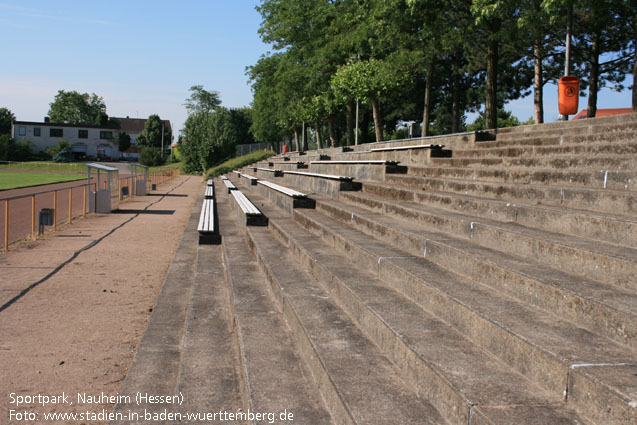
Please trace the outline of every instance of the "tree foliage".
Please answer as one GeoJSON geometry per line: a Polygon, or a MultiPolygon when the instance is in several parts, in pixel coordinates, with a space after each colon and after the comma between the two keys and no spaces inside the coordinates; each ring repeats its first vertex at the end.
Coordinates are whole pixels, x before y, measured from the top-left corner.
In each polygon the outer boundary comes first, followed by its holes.
{"type": "Polygon", "coordinates": [[[170,145],[172,139],[172,135],[168,127],[163,124],[161,118],[156,114],[154,114],[149,116],[145,123],[144,129],[136,137],[137,144],[141,146],[155,147],[160,148],[162,147],[162,129],[163,131],[163,143],[165,148],[170,145]]]}
{"type": "Polygon", "coordinates": [[[7,108],[3,107],[0,110],[0,135],[5,134],[11,134],[11,129],[12,123],[15,118],[14,114],[7,108]]]}
{"type": "Polygon", "coordinates": [[[50,106],[48,114],[52,122],[79,125],[106,125],[108,122],[108,116],[106,113],[106,106],[102,98],[94,93],[90,94],[86,93],[82,94],[76,91],[71,91],[59,90],[50,106]]]}
{"type": "Polygon", "coordinates": [[[208,91],[204,89],[202,85],[193,85],[189,90],[191,93],[190,97],[186,100],[185,107],[189,114],[197,113],[201,112],[206,113],[210,113],[217,109],[221,105],[221,101],[219,93],[215,91],[208,91]]]}
{"type": "Polygon", "coordinates": [[[362,141],[375,129],[377,141],[385,134],[392,134],[401,121],[423,121],[422,134],[463,131],[467,112],[484,110],[485,128],[495,128],[501,123],[510,124],[515,122],[498,118],[507,102],[534,93],[535,122],[543,122],[543,87],[548,82],[554,82],[563,74],[567,4],[574,5],[574,16],[572,72],[580,77],[582,88],[589,90],[589,115],[594,116],[597,91],[605,85],[621,91],[627,73],[637,73],[635,40],[637,11],[635,0],[417,0],[319,1],[287,0],[262,0],[257,9],[263,18],[259,32],[263,41],[270,44],[273,50],[247,69],[254,96],[252,108],[252,131],[258,141],[290,140],[296,138],[303,124],[313,125],[315,138],[327,132],[331,142],[352,142],[355,103],[358,99],[362,141]]]}

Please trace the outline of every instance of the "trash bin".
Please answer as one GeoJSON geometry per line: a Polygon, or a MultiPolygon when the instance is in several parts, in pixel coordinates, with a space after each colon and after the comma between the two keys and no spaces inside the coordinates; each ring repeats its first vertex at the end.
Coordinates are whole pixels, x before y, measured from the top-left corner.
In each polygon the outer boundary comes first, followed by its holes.
{"type": "Polygon", "coordinates": [[[129,196],[129,190],[128,186],[122,186],[121,189],[121,197],[123,198],[129,196]]]}
{"type": "Polygon", "coordinates": [[[39,222],[40,226],[51,226],[53,223],[53,214],[54,210],[50,208],[44,208],[40,210],[39,215],[39,222]]]}
{"type": "Polygon", "coordinates": [[[562,115],[575,115],[578,111],[579,89],[579,79],[574,76],[566,76],[560,78],[558,82],[558,99],[559,113],[562,115]]]}

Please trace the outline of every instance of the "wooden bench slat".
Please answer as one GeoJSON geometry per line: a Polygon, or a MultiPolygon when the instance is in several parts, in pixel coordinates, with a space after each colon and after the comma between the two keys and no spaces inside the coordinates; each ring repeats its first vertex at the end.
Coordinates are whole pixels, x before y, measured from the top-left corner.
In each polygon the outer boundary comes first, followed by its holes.
{"type": "Polygon", "coordinates": [[[203,201],[198,228],[198,232],[203,233],[214,233],[214,199],[206,199],[203,201]]]}

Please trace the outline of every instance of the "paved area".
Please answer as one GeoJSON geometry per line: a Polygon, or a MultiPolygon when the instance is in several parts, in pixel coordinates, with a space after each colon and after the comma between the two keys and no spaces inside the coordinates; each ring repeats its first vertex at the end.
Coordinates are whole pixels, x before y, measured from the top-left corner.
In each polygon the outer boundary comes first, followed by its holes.
{"type": "MultiPolygon", "coordinates": [[[[0,253],[0,390],[0,414],[2,423],[19,421],[18,417],[9,418],[9,413],[22,414],[33,423],[47,423],[43,413],[100,412],[113,406],[115,401],[104,396],[115,396],[119,393],[182,234],[203,184],[199,177],[181,176],[160,186],[148,196],[135,198],[121,205],[117,214],[91,215],[33,242],[25,242],[6,253],[0,253]],[[66,395],[71,403],[57,403],[41,405],[46,396],[57,396],[66,395]],[[90,395],[91,399],[78,401],[78,393],[90,395]],[[22,401],[17,396],[29,396],[22,401]]],[[[63,420],[56,423],[108,423],[100,417],[85,417],[85,420],[63,420]]]]}

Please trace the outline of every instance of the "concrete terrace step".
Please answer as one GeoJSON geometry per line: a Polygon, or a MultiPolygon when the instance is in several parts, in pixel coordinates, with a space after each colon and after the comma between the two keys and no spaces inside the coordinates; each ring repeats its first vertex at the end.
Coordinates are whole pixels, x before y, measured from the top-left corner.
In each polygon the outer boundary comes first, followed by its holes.
{"type": "MultiPolygon", "coordinates": [[[[568,272],[637,291],[637,249],[569,235],[534,228],[519,224],[478,217],[464,213],[451,212],[427,205],[410,202],[395,202],[368,194],[343,194],[342,198],[398,218],[409,220],[415,220],[429,230],[445,232],[464,239],[468,239],[477,244],[494,249],[506,248],[508,253],[524,257],[529,257],[568,272]]],[[[637,297],[633,306],[637,312],[637,297]]]]}
{"type": "MultiPolygon", "coordinates": [[[[398,175],[386,175],[385,184],[397,186],[397,194],[403,188],[422,190],[446,191],[495,199],[504,199],[514,202],[522,202],[530,204],[558,205],[575,208],[630,215],[637,213],[637,193],[633,192],[607,189],[595,189],[568,187],[474,181],[448,178],[426,178],[414,176],[398,175]]],[[[368,183],[363,186],[363,191],[375,191],[378,183],[368,183]]]]}
{"type": "Polygon", "coordinates": [[[330,292],[385,353],[418,388],[422,396],[427,398],[454,423],[474,423],[484,420],[494,424],[514,423],[518,424],[545,423],[549,417],[553,420],[560,418],[566,423],[577,423],[578,417],[564,408],[562,395],[551,395],[460,334],[454,329],[388,285],[373,273],[369,273],[355,263],[344,265],[342,256],[334,254],[332,247],[316,236],[312,237],[290,217],[278,217],[276,211],[269,212],[274,233],[294,252],[297,263],[304,264],[330,292]]]}
{"type": "Polygon", "coordinates": [[[637,167],[637,158],[633,156],[613,155],[599,155],[594,156],[578,155],[565,155],[557,157],[525,157],[503,158],[432,158],[429,162],[433,165],[445,167],[463,167],[480,168],[509,166],[516,167],[554,169],[558,170],[569,169],[617,170],[634,171],[637,167]]]}
{"type": "Polygon", "coordinates": [[[626,143],[605,143],[579,144],[555,146],[533,146],[511,147],[489,148],[461,149],[453,151],[453,157],[457,158],[478,157],[509,157],[532,156],[574,155],[578,154],[597,155],[633,155],[637,154],[637,144],[634,140],[626,143]]]}
{"type": "MultiPolygon", "coordinates": [[[[548,313],[522,304],[499,293],[439,267],[425,258],[416,258],[408,252],[389,248],[383,243],[352,228],[350,224],[340,223],[312,210],[295,210],[294,218],[306,228],[335,246],[342,253],[347,255],[360,266],[369,270],[377,270],[378,276],[426,309],[453,325],[457,329],[525,375],[557,395],[564,393],[571,365],[585,363],[635,366],[635,352],[548,313]],[[582,359],[595,359],[589,362],[582,359]]],[[[633,392],[612,376],[605,383],[603,378],[587,381],[586,388],[593,400],[604,400],[593,407],[576,405],[577,409],[584,408],[604,414],[604,423],[618,424],[634,411],[628,402],[633,392]]],[[[567,391],[579,392],[580,388],[569,387],[567,391]]]]}
{"type": "Polygon", "coordinates": [[[412,385],[405,383],[393,365],[331,298],[328,292],[323,289],[305,269],[299,266],[289,250],[272,236],[270,230],[251,228],[246,231],[253,250],[270,283],[274,296],[283,311],[312,376],[331,410],[335,424],[442,424],[446,422],[431,405],[420,397],[412,385]]]}
{"type": "Polygon", "coordinates": [[[477,218],[484,218],[521,224],[530,227],[603,241],[633,248],[637,248],[637,217],[624,216],[606,213],[585,211],[557,206],[531,205],[468,195],[436,191],[421,191],[401,189],[397,194],[394,187],[387,185],[376,185],[376,195],[366,191],[364,196],[352,196],[344,193],[340,195],[342,199],[354,201],[375,209],[383,209],[385,200],[401,199],[419,204],[470,215],[477,218]]]}
{"type": "Polygon", "coordinates": [[[476,142],[476,148],[488,148],[533,145],[537,146],[560,145],[567,145],[581,143],[607,142],[618,143],[637,139],[637,124],[629,123],[616,127],[612,133],[605,132],[601,132],[578,134],[556,134],[552,132],[535,132],[523,137],[498,139],[492,141],[476,142]]]}
{"type": "Polygon", "coordinates": [[[426,177],[443,178],[447,177],[466,180],[500,182],[506,183],[553,185],[593,188],[637,191],[637,172],[605,170],[601,171],[567,170],[539,169],[514,169],[506,167],[484,169],[476,168],[460,168],[425,166],[409,166],[408,175],[426,177]]]}
{"type": "MultiPolygon", "coordinates": [[[[536,260],[516,256],[479,245],[447,233],[428,230],[421,225],[413,223],[414,215],[409,223],[383,213],[374,213],[353,205],[344,205],[335,201],[322,200],[316,205],[319,210],[360,230],[410,252],[413,255],[424,255],[431,260],[451,270],[455,270],[498,291],[508,294],[522,301],[556,313],[574,323],[591,328],[623,344],[637,346],[637,307],[637,295],[634,290],[618,288],[586,278],[577,277],[545,266],[536,260]]],[[[445,217],[440,217],[439,221],[443,222],[445,217]]]]}
{"type": "MultiPolygon", "coordinates": [[[[227,280],[231,289],[231,308],[233,308],[235,327],[241,355],[241,365],[251,412],[265,412],[273,414],[278,421],[281,412],[291,412],[294,416],[294,421],[316,424],[330,424],[334,423],[309,372],[302,363],[301,354],[279,308],[274,301],[267,282],[251,254],[243,233],[239,228],[227,205],[220,208],[220,222],[224,232],[223,236],[224,262],[227,280]]],[[[272,419],[265,417],[255,423],[267,423],[272,419]]]]}

